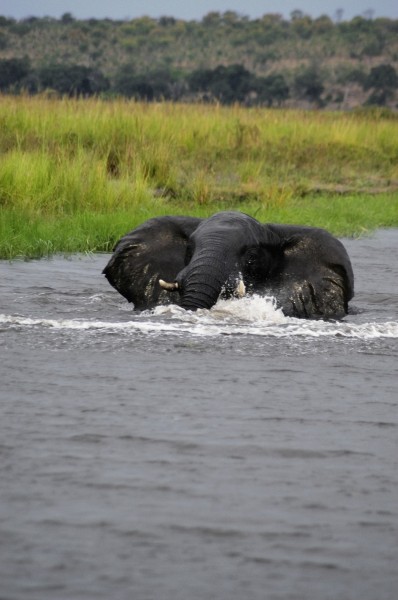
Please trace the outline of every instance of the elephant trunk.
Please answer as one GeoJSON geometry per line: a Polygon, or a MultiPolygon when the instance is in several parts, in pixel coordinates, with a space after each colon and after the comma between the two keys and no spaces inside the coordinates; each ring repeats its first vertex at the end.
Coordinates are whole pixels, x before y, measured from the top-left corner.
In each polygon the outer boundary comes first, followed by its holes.
{"type": "Polygon", "coordinates": [[[223,281],[219,279],[198,276],[198,277],[193,276],[184,288],[181,299],[181,306],[187,310],[195,310],[201,308],[210,309],[217,301],[220,295],[223,285],[223,281]]]}
{"type": "Polygon", "coordinates": [[[181,274],[178,284],[181,295],[181,306],[188,310],[195,310],[201,308],[210,309],[217,301],[225,285],[228,278],[228,271],[226,263],[215,253],[204,250],[195,256],[181,274]]]}
{"type": "Polygon", "coordinates": [[[199,308],[203,308],[210,309],[217,301],[221,294],[224,297],[236,296],[241,297],[245,295],[246,291],[242,277],[238,275],[236,266],[235,269],[227,259],[220,258],[220,254],[204,250],[196,255],[182,273],[177,284],[181,294],[181,306],[188,310],[195,310],[199,308]],[[230,274],[237,272],[235,276],[230,274]]]}

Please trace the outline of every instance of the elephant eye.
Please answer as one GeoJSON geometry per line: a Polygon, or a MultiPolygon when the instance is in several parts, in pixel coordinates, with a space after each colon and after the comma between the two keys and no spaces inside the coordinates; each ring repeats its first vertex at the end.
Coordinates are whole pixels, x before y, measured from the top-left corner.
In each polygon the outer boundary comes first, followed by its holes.
{"type": "Polygon", "coordinates": [[[255,249],[249,249],[248,251],[247,249],[245,256],[245,260],[246,264],[251,265],[252,265],[256,262],[257,258],[257,253],[255,249]]]}
{"type": "Polygon", "coordinates": [[[271,265],[269,252],[265,248],[259,247],[253,247],[246,250],[244,257],[244,263],[243,270],[247,277],[255,280],[263,278],[268,276],[271,265]]]}

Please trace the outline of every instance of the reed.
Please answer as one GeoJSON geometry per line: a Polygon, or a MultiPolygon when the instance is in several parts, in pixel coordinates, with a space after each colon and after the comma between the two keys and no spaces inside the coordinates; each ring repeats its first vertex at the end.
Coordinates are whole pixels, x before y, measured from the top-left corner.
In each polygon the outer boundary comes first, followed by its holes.
{"type": "Polygon", "coordinates": [[[4,96],[0,98],[0,257],[39,256],[62,252],[110,250],[115,240],[128,229],[156,214],[188,214],[206,216],[218,210],[233,209],[242,210],[264,221],[296,222],[324,226],[337,234],[352,235],[381,226],[398,226],[398,120],[378,112],[345,114],[178,104],[147,104],[121,100],[112,101],[18,97],[4,96]]]}

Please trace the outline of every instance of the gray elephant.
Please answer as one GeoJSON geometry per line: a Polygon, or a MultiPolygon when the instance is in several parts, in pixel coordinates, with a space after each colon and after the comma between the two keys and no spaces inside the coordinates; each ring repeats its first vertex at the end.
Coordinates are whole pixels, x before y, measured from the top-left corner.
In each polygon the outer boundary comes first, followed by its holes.
{"type": "Polygon", "coordinates": [[[112,286],[139,310],[147,309],[160,304],[175,303],[186,309],[211,308],[220,296],[226,298],[248,294],[273,295],[286,316],[316,319],[338,319],[347,314],[349,301],[353,296],[353,272],[349,258],[343,244],[323,229],[289,225],[262,224],[248,215],[237,212],[221,212],[205,219],[182,216],[167,216],[150,219],[126,235],[117,243],[113,255],[103,272],[112,286]]]}

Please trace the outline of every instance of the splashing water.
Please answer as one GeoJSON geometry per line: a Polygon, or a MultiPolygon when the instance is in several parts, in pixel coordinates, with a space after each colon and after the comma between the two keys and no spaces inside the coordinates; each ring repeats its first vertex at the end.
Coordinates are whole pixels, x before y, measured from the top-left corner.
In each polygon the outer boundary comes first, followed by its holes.
{"type": "Polygon", "coordinates": [[[172,335],[190,334],[194,336],[249,335],[280,338],[293,337],[339,337],[354,338],[366,340],[378,338],[398,338],[398,322],[394,321],[381,323],[371,322],[356,324],[346,321],[309,321],[285,316],[281,309],[277,309],[275,298],[254,296],[240,299],[219,300],[211,310],[200,309],[195,312],[185,310],[175,305],[162,306],[150,311],[135,314],[132,320],[115,322],[102,320],[33,318],[0,314],[0,324],[21,327],[43,327],[61,330],[96,330],[121,331],[126,334],[135,332],[167,334],[172,335]]]}

